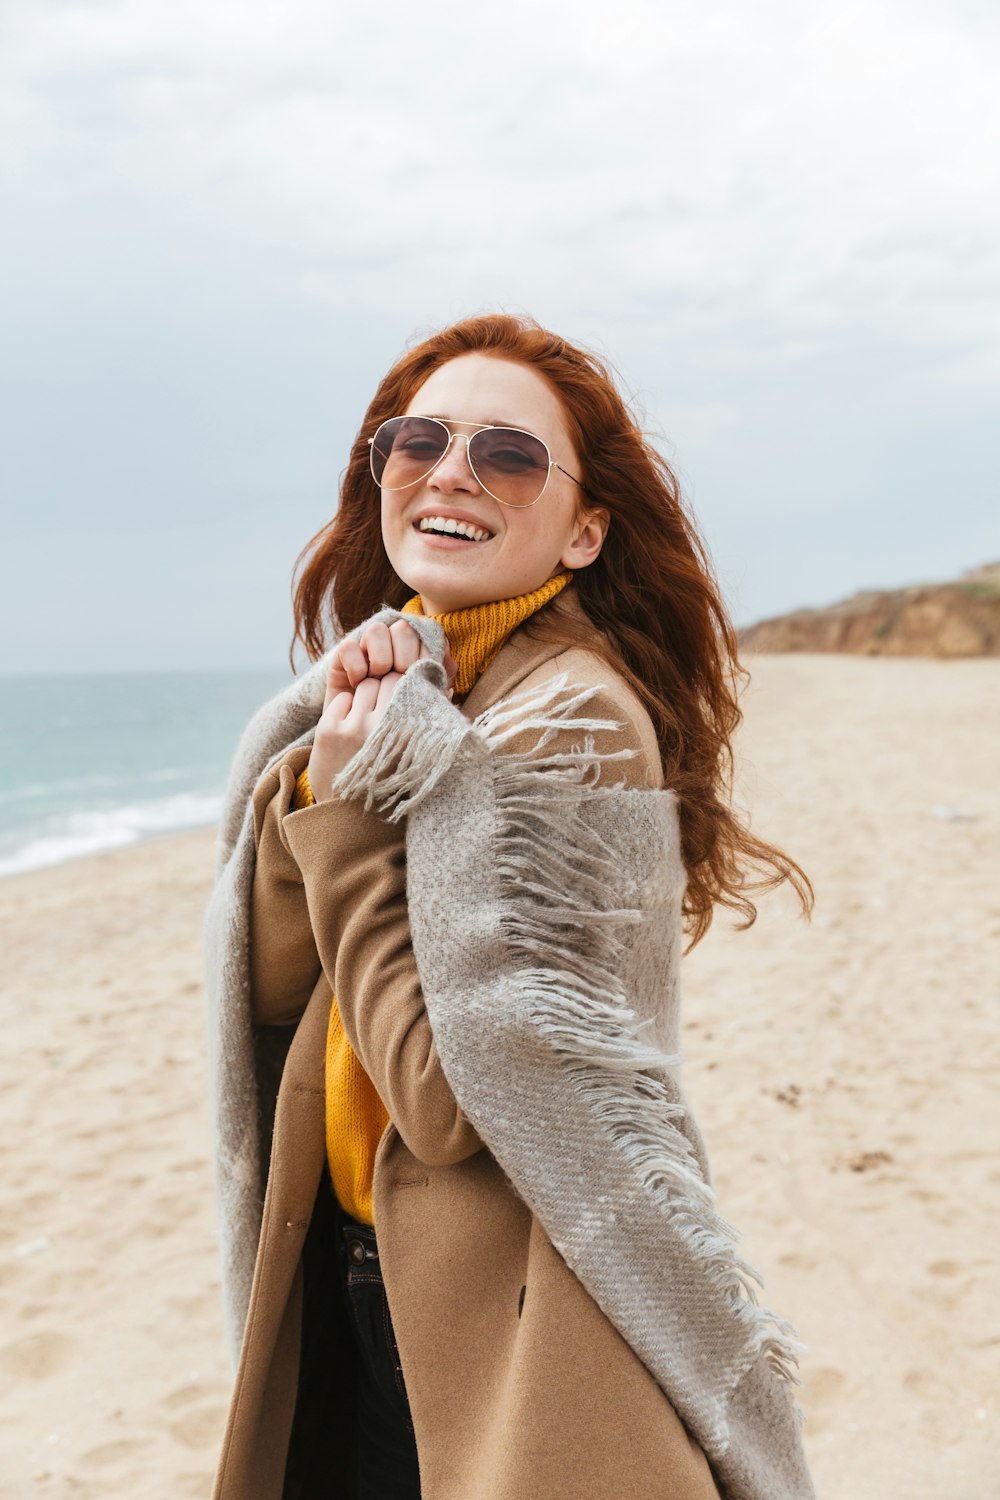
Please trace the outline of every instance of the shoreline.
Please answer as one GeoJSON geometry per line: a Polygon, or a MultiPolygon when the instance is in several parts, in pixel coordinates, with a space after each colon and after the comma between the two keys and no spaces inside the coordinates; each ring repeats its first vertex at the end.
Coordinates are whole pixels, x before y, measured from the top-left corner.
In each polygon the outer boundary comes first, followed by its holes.
{"type": "Polygon", "coordinates": [[[0,892],[7,890],[15,882],[35,877],[56,876],[60,871],[85,866],[91,861],[98,862],[116,856],[124,856],[137,853],[148,846],[171,840],[206,839],[214,845],[218,827],[218,819],[210,823],[160,830],[152,830],[126,843],[98,850],[91,850],[67,856],[53,862],[0,874],[0,892]]]}

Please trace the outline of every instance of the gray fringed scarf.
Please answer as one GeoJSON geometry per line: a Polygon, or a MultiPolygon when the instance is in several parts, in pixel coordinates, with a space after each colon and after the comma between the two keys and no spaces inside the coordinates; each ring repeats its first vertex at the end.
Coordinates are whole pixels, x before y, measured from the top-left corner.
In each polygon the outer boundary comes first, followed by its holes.
{"type": "MultiPolygon", "coordinates": [[[[385,607],[349,634],[357,639],[372,622],[407,620],[433,653],[410,666],[370,737],[332,784],[335,793],[392,822],[406,818],[407,897],[415,959],[442,1067],[461,1108],[576,1276],[655,1378],[708,1457],[729,1500],[814,1500],[801,1440],[802,1410],[792,1395],[800,1344],[791,1325],[756,1301],[762,1278],[734,1249],[738,1233],[720,1214],[699,1137],[680,1088],[678,1043],[681,905],[685,884],[675,792],[596,785],[601,763],[636,752],[596,752],[591,732],[621,727],[579,713],[596,688],[574,689],[565,674],[494,704],[470,722],[445,696],[444,633],[437,621],[385,607]],[[570,724],[584,745],[545,755],[545,747],[570,724]],[[536,730],[539,737],[531,756],[504,751],[512,737],[536,730]]],[[[209,1010],[217,1127],[217,1175],[231,1332],[243,1327],[261,1218],[258,1090],[247,1001],[246,932],[255,847],[249,797],[259,777],[295,744],[310,743],[323,705],[329,654],[254,715],[237,750],[220,831],[219,879],[206,919],[209,1010]]]]}

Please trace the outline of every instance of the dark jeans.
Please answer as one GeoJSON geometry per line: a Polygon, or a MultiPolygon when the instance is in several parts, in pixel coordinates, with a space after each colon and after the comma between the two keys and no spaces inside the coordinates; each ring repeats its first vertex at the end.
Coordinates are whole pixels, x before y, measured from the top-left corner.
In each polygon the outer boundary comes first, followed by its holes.
{"type": "Polygon", "coordinates": [[[356,1418],[356,1500],[419,1500],[420,1492],[417,1451],[400,1361],[381,1272],[374,1227],[350,1218],[335,1200],[337,1274],[356,1348],[357,1411],[356,1418]]]}

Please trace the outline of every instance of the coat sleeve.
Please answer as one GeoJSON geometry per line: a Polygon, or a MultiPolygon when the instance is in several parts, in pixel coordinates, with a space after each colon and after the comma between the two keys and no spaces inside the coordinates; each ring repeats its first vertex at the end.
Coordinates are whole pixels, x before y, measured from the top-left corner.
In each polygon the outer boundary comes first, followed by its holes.
{"type": "Polygon", "coordinates": [[[302,874],[284,835],[282,820],[292,806],[297,776],[310,759],[311,745],[300,746],[261,778],[252,794],[256,857],[250,904],[250,998],[252,1023],[259,1025],[289,1025],[300,1020],[321,973],[321,962],[314,937],[302,874]]]}
{"type": "Polygon", "coordinates": [[[363,1065],[407,1147],[419,1160],[435,1165],[459,1162],[481,1149],[483,1143],[459,1107],[442,1069],[425,1007],[413,950],[406,904],[405,830],[364,812],[358,804],[334,798],[284,814],[281,833],[297,864],[321,963],[334,992],[349,1043],[363,1065]]]}

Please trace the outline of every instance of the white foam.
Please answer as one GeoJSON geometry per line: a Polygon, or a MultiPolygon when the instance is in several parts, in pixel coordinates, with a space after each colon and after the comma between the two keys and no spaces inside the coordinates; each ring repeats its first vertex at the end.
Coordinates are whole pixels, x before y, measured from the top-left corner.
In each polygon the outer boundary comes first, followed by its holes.
{"type": "Polygon", "coordinates": [[[81,778],[61,778],[33,783],[25,783],[9,791],[0,792],[0,803],[16,803],[40,799],[51,800],[54,795],[62,796],[67,793],[92,792],[96,789],[112,788],[121,781],[119,776],[95,773],[81,778]]]}
{"type": "Polygon", "coordinates": [[[33,837],[20,848],[0,858],[0,877],[58,864],[71,859],[128,845],[155,834],[203,826],[216,822],[221,814],[222,796],[185,793],[146,802],[137,802],[110,809],[78,812],[67,815],[51,833],[33,837]]]}
{"type": "MultiPolygon", "coordinates": [[[[0,804],[13,804],[42,799],[49,803],[53,798],[63,798],[68,793],[92,793],[96,790],[100,791],[120,785],[122,776],[103,773],[94,773],[83,777],[60,777],[38,782],[26,782],[10,790],[0,792],[0,804]]],[[[133,785],[137,783],[158,783],[182,780],[192,775],[191,768],[165,768],[138,774],[132,772],[129,777],[133,785]]]]}

